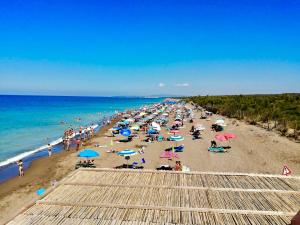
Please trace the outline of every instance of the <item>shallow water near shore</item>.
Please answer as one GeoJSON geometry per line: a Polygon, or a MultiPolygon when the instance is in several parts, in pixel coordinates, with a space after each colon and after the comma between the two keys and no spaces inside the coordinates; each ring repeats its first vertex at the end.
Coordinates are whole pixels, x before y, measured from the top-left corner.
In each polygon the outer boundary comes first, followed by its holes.
{"type": "MultiPolygon", "coordinates": [[[[30,161],[35,158],[39,158],[47,155],[47,151],[43,150],[43,146],[50,142],[56,142],[62,135],[65,129],[70,127],[77,128],[81,126],[93,124],[98,124],[102,122],[104,118],[111,116],[117,111],[123,111],[127,109],[139,108],[143,105],[156,103],[163,99],[157,98],[131,98],[109,97],[79,97],[45,96],[12,96],[0,95],[0,134],[1,138],[0,147],[0,164],[7,169],[10,159],[15,156],[39,149],[40,151],[26,157],[26,159],[31,159],[24,162],[25,168],[29,166],[30,161]]],[[[3,174],[3,167],[0,171],[0,182],[7,179],[12,176],[7,170],[3,174]]],[[[54,152],[62,150],[59,144],[54,148],[54,152]]],[[[16,165],[10,165],[10,167],[16,167],[16,165]]]]}

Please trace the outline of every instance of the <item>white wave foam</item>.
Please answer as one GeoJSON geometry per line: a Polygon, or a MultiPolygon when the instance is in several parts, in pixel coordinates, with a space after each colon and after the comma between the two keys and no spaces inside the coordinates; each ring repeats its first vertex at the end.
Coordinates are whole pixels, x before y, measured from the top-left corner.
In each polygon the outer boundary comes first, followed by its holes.
{"type": "MultiPolygon", "coordinates": [[[[36,149],[22,153],[18,155],[1,162],[0,163],[0,167],[6,166],[6,165],[14,163],[18,161],[19,160],[23,159],[40,151],[47,149],[48,146],[47,145],[43,145],[36,149]]],[[[59,138],[55,140],[51,142],[50,141],[50,145],[54,146],[59,144],[62,143],[63,139],[61,138],[59,138]]],[[[97,124],[90,126],[91,127],[94,129],[98,128],[100,126],[97,124]]],[[[79,134],[79,132],[77,132],[72,135],[72,138],[79,134]]],[[[89,126],[88,128],[83,130],[85,132],[86,130],[90,130],[89,126]]]]}

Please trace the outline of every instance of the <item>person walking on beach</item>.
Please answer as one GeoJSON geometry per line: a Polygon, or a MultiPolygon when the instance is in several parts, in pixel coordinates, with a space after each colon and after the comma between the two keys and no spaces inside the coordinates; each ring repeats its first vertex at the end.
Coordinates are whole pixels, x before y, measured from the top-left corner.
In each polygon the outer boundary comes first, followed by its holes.
{"type": "Polygon", "coordinates": [[[94,136],[94,131],[95,133],[94,129],[94,128],[95,127],[91,126],[91,136],[93,139],[94,136]]]}
{"type": "Polygon", "coordinates": [[[24,176],[24,174],[23,161],[21,160],[20,159],[17,163],[19,171],[19,176],[24,176]]]}
{"type": "Polygon", "coordinates": [[[70,139],[68,138],[66,138],[66,150],[69,151],[70,145],[70,139]]]}
{"type": "Polygon", "coordinates": [[[79,138],[77,139],[76,140],[76,151],[78,151],[80,147],[81,142],[79,138]]]}
{"type": "Polygon", "coordinates": [[[79,134],[81,140],[82,138],[82,134],[83,128],[81,126],[79,129],[79,134]]]}
{"type": "Polygon", "coordinates": [[[52,147],[50,143],[48,145],[48,156],[51,157],[52,153],[52,147]]]}

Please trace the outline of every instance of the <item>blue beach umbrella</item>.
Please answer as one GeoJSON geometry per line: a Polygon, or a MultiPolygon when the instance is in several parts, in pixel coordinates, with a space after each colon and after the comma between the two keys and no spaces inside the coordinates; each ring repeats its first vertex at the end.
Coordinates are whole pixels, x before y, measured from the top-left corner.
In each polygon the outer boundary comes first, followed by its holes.
{"type": "Polygon", "coordinates": [[[131,130],[129,129],[124,129],[120,131],[120,134],[126,137],[130,136],[131,134],[131,130]]]}
{"type": "Polygon", "coordinates": [[[147,133],[150,134],[157,134],[157,131],[153,129],[150,130],[149,129],[147,133]]]}
{"type": "Polygon", "coordinates": [[[130,149],[126,149],[120,152],[118,152],[119,157],[120,156],[125,156],[123,157],[135,155],[138,153],[135,151],[130,149]]]}
{"type": "Polygon", "coordinates": [[[36,191],[36,192],[38,196],[40,196],[44,194],[45,193],[45,189],[43,188],[39,189],[36,191]]]}
{"type": "Polygon", "coordinates": [[[91,149],[86,149],[84,150],[78,153],[80,154],[76,155],[79,157],[90,158],[99,157],[100,155],[99,153],[91,149]]]}

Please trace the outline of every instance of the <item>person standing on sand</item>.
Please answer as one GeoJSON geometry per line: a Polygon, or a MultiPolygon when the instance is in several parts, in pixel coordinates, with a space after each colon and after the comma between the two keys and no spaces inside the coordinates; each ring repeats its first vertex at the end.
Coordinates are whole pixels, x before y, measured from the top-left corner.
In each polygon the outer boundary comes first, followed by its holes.
{"type": "Polygon", "coordinates": [[[66,150],[69,151],[70,145],[70,139],[68,138],[66,138],[66,150]]]}
{"type": "Polygon", "coordinates": [[[176,161],[175,168],[174,167],[175,171],[182,171],[182,166],[180,161],[176,161]]]}
{"type": "Polygon", "coordinates": [[[95,133],[94,129],[94,128],[95,127],[91,126],[91,136],[93,139],[94,136],[94,131],[95,133]]]}
{"type": "Polygon", "coordinates": [[[19,171],[19,176],[24,176],[24,174],[23,161],[21,160],[20,159],[17,163],[19,171]]]}
{"type": "Polygon", "coordinates": [[[79,132],[80,139],[82,139],[82,132],[83,130],[81,126],[80,125],[79,132]]]}
{"type": "Polygon", "coordinates": [[[80,147],[81,142],[79,138],[77,139],[76,140],[76,151],[78,151],[80,147]]]}
{"type": "Polygon", "coordinates": [[[52,147],[50,143],[48,143],[48,156],[51,157],[52,153],[52,147]]]}

